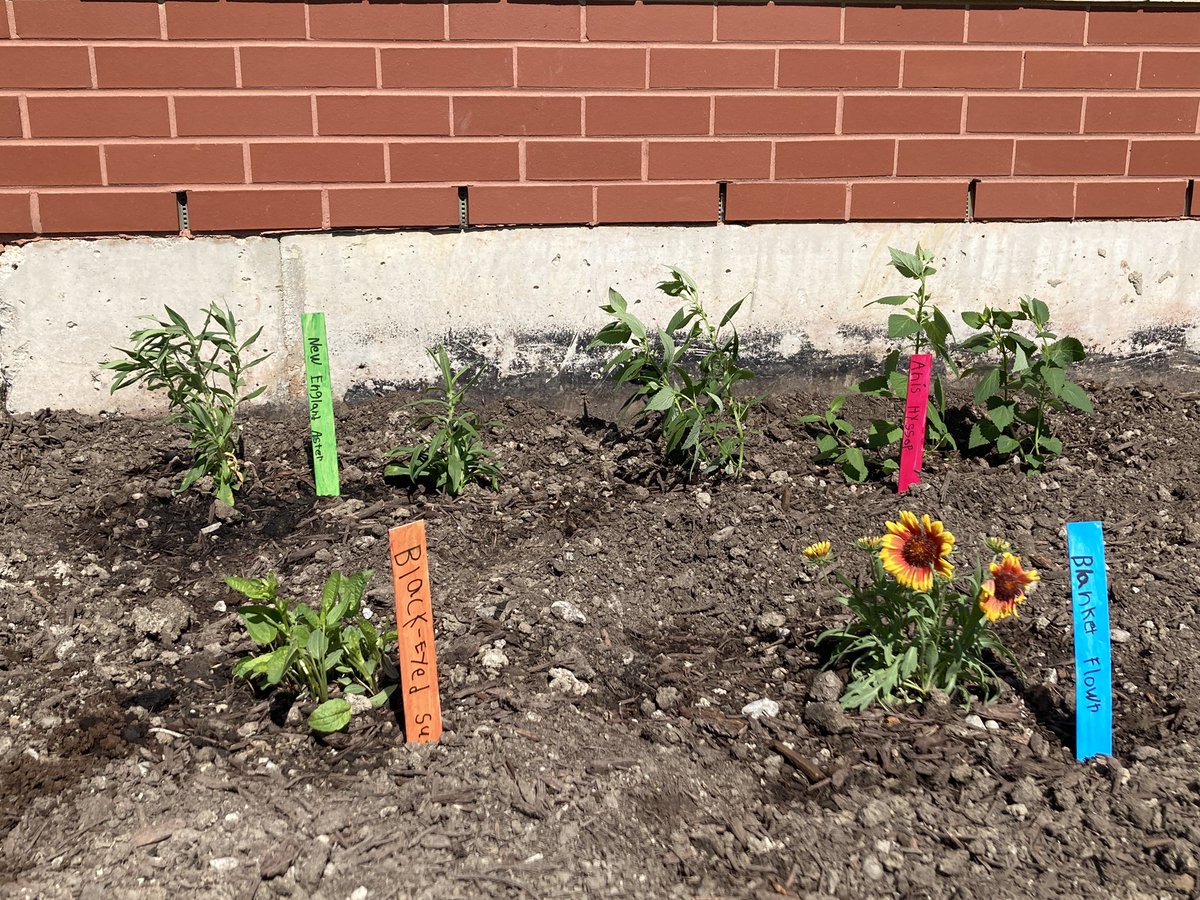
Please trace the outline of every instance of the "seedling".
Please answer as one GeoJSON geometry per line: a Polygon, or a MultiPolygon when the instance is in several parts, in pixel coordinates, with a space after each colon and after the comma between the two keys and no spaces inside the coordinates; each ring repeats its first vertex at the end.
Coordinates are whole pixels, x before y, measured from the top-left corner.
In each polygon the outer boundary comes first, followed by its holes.
{"type": "Polygon", "coordinates": [[[102,362],[100,367],[116,373],[110,393],[142,382],[150,390],[166,390],[171,420],[188,431],[195,459],[177,490],[182,493],[204,476],[212,476],[215,497],[232,507],[235,493],[246,480],[239,456],[240,432],[235,420],[239,405],[262,394],[265,385],[244,394],[246,371],[267,359],[270,353],[244,362],[243,355],[258,340],[261,328],[239,344],[233,313],[212,303],[205,311],[205,319],[198,330],[193,330],[182,316],[166,306],[166,321],[148,317],[155,325],[132,333],[133,349],[117,348],[126,358],[102,362]]]}
{"type": "Polygon", "coordinates": [[[320,703],[307,720],[310,727],[320,733],[330,733],[346,727],[354,709],[345,696],[356,695],[369,699],[372,708],[384,705],[396,685],[381,686],[380,677],[385,647],[396,640],[395,631],[381,632],[365,616],[361,600],[373,572],[366,570],[348,577],[335,570],[325,582],[318,610],[280,596],[277,576],[273,573],[262,579],[226,578],[226,584],[252,602],[238,608],[251,639],[266,651],[238,661],[232,673],[262,688],[286,687],[320,703]],[[335,688],[342,696],[331,696],[335,688]]]}
{"type": "Polygon", "coordinates": [[[468,390],[476,384],[480,376],[479,369],[454,371],[444,346],[426,350],[437,364],[442,380],[440,388],[429,389],[437,395],[410,402],[407,408],[423,410],[423,414],[415,424],[417,430],[434,429],[412,445],[393,448],[388,454],[388,458],[401,460],[385,467],[385,476],[401,478],[415,485],[425,483],[452,496],[458,496],[467,484],[479,481],[496,490],[502,474],[491,453],[484,448],[480,431],[500,424],[494,421],[483,423],[476,412],[461,409],[468,390]]]}
{"type": "Polygon", "coordinates": [[[739,336],[731,323],[741,307],[742,299],[730,306],[715,327],[699,297],[699,288],[689,275],[678,268],[671,268],[671,277],[656,286],[668,296],[685,298],[686,304],[676,311],[665,328],[653,331],[628,308],[627,301],[615,289],[609,289],[609,303],[600,308],[614,319],[601,329],[588,347],[623,346],[604,366],[604,375],[614,375],[617,385],[633,385],[636,389],[621,410],[636,409],[639,418],[657,417],[668,458],[687,462],[692,473],[741,476],[744,466],[747,413],[760,399],[734,396],[737,384],[755,377],[754,373],[741,365],[739,336]],[[688,357],[700,357],[689,366],[688,357]]]}

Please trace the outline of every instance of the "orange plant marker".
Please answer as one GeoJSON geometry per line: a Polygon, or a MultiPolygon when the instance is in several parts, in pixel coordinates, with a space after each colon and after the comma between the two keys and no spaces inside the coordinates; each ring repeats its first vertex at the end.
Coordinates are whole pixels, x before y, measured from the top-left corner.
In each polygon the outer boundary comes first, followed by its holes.
{"type": "Polygon", "coordinates": [[[436,742],[442,734],[442,724],[432,617],[431,599],[424,520],[389,529],[389,538],[397,623],[399,664],[406,740],[410,742],[436,742]]]}

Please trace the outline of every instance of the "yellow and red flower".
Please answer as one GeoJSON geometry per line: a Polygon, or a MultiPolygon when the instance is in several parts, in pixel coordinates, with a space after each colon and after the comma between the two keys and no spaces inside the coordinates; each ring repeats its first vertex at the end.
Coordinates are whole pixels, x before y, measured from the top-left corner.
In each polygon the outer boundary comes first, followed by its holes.
{"type": "Polygon", "coordinates": [[[805,547],[801,552],[807,559],[817,562],[821,562],[826,560],[831,552],[831,542],[827,540],[820,541],[805,547]]]}
{"type": "Polygon", "coordinates": [[[980,584],[979,603],[982,612],[990,623],[1017,614],[1017,608],[1034,589],[1040,578],[1036,569],[1023,570],[1019,557],[1009,553],[1003,553],[999,561],[991,562],[989,570],[992,577],[980,584]]]}
{"type": "Polygon", "coordinates": [[[888,534],[883,537],[879,556],[884,568],[903,586],[920,591],[929,591],[932,587],[934,573],[946,579],[953,578],[953,565],[948,561],[956,538],[939,522],[924,514],[919,520],[912,512],[901,511],[899,522],[886,522],[888,534]]]}

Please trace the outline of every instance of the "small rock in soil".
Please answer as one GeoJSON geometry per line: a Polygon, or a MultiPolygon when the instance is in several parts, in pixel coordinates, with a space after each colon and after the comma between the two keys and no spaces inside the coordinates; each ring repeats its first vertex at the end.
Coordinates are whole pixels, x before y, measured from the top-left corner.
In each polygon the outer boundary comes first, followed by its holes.
{"type": "Polygon", "coordinates": [[[134,628],[138,633],[147,637],[156,637],[164,643],[173,644],[190,623],[191,610],[186,603],[174,597],[157,598],[147,607],[135,607],[132,613],[134,628]]]}
{"type": "Polygon", "coordinates": [[[371,701],[368,697],[362,694],[347,694],[345,698],[349,704],[352,714],[360,714],[368,712],[373,708],[371,701]]]}
{"type": "Polygon", "coordinates": [[[841,678],[835,673],[831,671],[823,671],[815,677],[809,691],[809,695],[812,700],[820,703],[836,701],[840,698],[844,686],[841,678]]]}
{"type": "Polygon", "coordinates": [[[853,724],[844,712],[839,704],[835,702],[816,702],[806,704],[804,715],[804,721],[826,734],[842,734],[853,730],[853,724]]]}
{"type": "Polygon", "coordinates": [[[239,863],[238,859],[234,857],[218,857],[209,860],[210,867],[219,872],[225,872],[230,871],[238,867],[239,863]]]}
{"type": "Polygon", "coordinates": [[[549,686],[552,691],[571,697],[581,697],[587,694],[590,688],[587,683],[579,680],[573,672],[565,668],[556,667],[549,670],[549,686]]]}
{"type": "Polygon", "coordinates": [[[775,701],[768,698],[763,698],[751,702],[745,705],[741,710],[742,714],[750,718],[755,719],[762,717],[772,718],[778,716],[780,709],[779,704],[775,701]]]}
{"type": "Polygon", "coordinates": [[[769,612],[759,615],[756,621],[756,625],[759,632],[765,634],[774,634],[786,624],[786,618],[783,614],[775,612],[769,612]]]}
{"type": "Polygon", "coordinates": [[[587,620],[586,616],[580,609],[570,602],[565,600],[559,600],[552,603],[550,607],[553,613],[566,622],[576,624],[586,624],[587,620]]]}
{"type": "Polygon", "coordinates": [[[1126,643],[1131,639],[1132,635],[1131,633],[1125,630],[1117,628],[1113,628],[1110,632],[1111,641],[1121,644],[1126,643]]]}
{"type": "Polygon", "coordinates": [[[483,648],[480,652],[479,657],[480,665],[490,674],[494,675],[509,664],[509,659],[502,649],[498,647],[493,646],[483,648]]]}
{"type": "Polygon", "coordinates": [[[865,875],[870,879],[876,881],[881,880],[884,876],[883,867],[877,858],[873,856],[867,856],[863,862],[863,870],[865,875]]]}
{"type": "Polygon", "coordinates": [[[886,803],[879,800],[873,800],[861,807],[858,813],[858,821],[868,828],[876,828],[886,823],[893,817],[886,803]]]}
{"type": "Polygon", "coordinates": [[[965,717],[964,721],[967,726],[981,730],[986,730],[986,726],[981,717],[975,714],[970,714],[965,717]]]}
{"type": "Polygon", "coordinates": [[[679,690],[671,686],[664,686],[657,689],[655,697],[655,702],[658,708],[664,710],[670,710],[679,704],[681,697],[679,690]]]}

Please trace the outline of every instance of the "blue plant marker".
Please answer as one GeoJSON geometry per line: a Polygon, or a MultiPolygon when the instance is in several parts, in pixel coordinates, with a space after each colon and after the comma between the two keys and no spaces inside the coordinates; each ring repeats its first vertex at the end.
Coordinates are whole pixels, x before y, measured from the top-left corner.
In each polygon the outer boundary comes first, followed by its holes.
{"type": "Polygon", "coordinates": [[[1076,664],[1076,756],[1079,762],[1098,755],[1112,755],[1112,678],[1108,591],[1101,522],[1067,523],[1067,536],[1074,619],[1074,644],[1076,664]]]}

